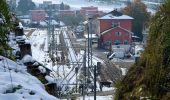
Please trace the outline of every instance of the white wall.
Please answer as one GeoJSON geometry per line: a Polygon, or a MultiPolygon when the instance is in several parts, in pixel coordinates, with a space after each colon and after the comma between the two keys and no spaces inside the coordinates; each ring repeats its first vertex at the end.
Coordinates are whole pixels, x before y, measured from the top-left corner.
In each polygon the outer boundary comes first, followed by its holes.
{"type": "Polygon", "coordinates": [[[126,52],[130,50],[130,45],[112,45],[112,50],[115,48],[122,48],[123,50],[122,51],[126,52]]]}

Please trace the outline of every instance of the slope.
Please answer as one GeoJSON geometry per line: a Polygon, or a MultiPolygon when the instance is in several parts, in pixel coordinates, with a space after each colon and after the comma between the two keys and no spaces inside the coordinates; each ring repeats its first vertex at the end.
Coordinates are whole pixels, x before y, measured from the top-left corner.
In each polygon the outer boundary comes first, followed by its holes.
{"type": "Polygon", "coordinates": [[[144,53],[143,53],[139,62],[131,67],[127,74],[121,82],[117,84],[117,90],[115,99],[118,100],[136,100],[140,99],[163,100],[169,100],[170,98],[170,47],[170,16],[170,0],[166,0],[165,2],[166,3],[161,6],[159,10],[153,18],[150,24],[149,38],[147,46],[145,49],[144,53]]]}

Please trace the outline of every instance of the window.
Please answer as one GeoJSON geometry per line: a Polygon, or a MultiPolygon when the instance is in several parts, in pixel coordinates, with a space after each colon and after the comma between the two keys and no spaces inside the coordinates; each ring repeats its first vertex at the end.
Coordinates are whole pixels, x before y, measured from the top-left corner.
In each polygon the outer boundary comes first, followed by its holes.
{"type": "Polygon", "coordinates": [[[129,44],[128,40],[126,40],[125,39],[124,44],[129,44]]]}
{"type": "Polygon", "coordinates": [[[119,40],[115,40],[114,44],[117,45],[121,44],[121,41],[119,40]]]}
{"type": "Polygon", "coordinates": [[[115,32],[115,36],[121,36],[121,32],[115,32]]]}
{"type": "Polygon", "coordinates": [[[112,22],[112,27],[115,27],[120,26],[120,22],[112,22]]]}

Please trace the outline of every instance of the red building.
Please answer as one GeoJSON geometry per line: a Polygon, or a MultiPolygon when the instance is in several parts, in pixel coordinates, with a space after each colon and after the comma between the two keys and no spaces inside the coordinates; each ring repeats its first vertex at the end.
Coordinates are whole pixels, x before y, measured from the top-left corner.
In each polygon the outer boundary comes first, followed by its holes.
{"type": "Polygon", "coordinates": [[[30,13],[31,11],[30,15],[31,13],[31,20],[34,21],[38,22],[43,21],[45,20],[47,15],[45,11],[46,10],[31,10],[30,13]]]}
{"type": "Polygon", "coordinates": [[[132,41],[132,31],[131,33],[132,29],[132,22],[133,18],[129,16],[125,15],[124,15],[116,10],[113,11],[103,16],[98,19],[99,21],[99,31],[98,35],[100,38],[99,46],[105,47],[106,48],[110,48],[112,45],[112,47],[120,45],[118,46],[125,46],[126,50],[127,48],[126,49],[127,45],[129,47],[132,41]]]}
{"type": "Polygon", "coordinates": [[[97,16],[95,15],[99,16],[103,14],[103,12],[98,10],[98,7],[88,6],[90,7],[81,7],[80,12],[81,14],[86,15],[97,16]]]}

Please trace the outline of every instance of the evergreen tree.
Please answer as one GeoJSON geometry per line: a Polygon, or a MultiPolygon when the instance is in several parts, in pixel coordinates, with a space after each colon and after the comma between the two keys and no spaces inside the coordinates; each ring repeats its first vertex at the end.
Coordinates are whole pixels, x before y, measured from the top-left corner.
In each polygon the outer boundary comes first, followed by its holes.
{"type": "Polygon", "coordinates": [[[6,41],[7,41],[7,35],[9,27],[11,23],[10,22],[10,15],[8,5],[6,4],[6,0],[0,0],[0,18],[3,19],[3,23],[0,23],[0,54],[2,54],[2,52],[8,48],[6,41]]]}
{"type": "Polygon", "coordinates": [[[0,0],[0,13],[4,16],[7,23],[9,24],[10,22],[10,15],[8,6],[6,2],[6,0],[0,0]]]}
{"type": "Polygon", "coordinates": [[[36,5],[35,6],[34,2],[31,1],[33,0],[20,0],[17,7],[17,10],[23,14],[28,14],[29,10],[31,10],[35,9],[36,5]]]}
{"type": "Polygon", "coordinates": [[[118,84],[117,85],[117,90],[115,98],[117,100],[145,100],[149,99],[150,100],[170,100],[170,16],[170,0],[166,0],[164,5],[163,3],[159,10],[156,14],[152,19],[150,24],[149,25],[150,29],[149,30],[149,38],[147,46],[138,63],[131,67],[127,74],[122,81],[118,84]]]}
{"type": "Polygon", "coordinates": [[[60,5],[60,10],[64,10],[65,8],[63,1],[60,5]]]}
{"type": "Polygon", "coordinates": [[[127,7],[124,8],[123,11],[124,14],[131,16],[134,18],[133,23],[132,31],[135,33],[133,34],[141,38],[142,40],[142,32],[144,27],[147,23],[149,19],[150,16],[148,12],[147,13],[147,8],[144,3],[141,2],[141,0],[135,0],[134,2],[130,3],[128,3],[127,7]]]}

